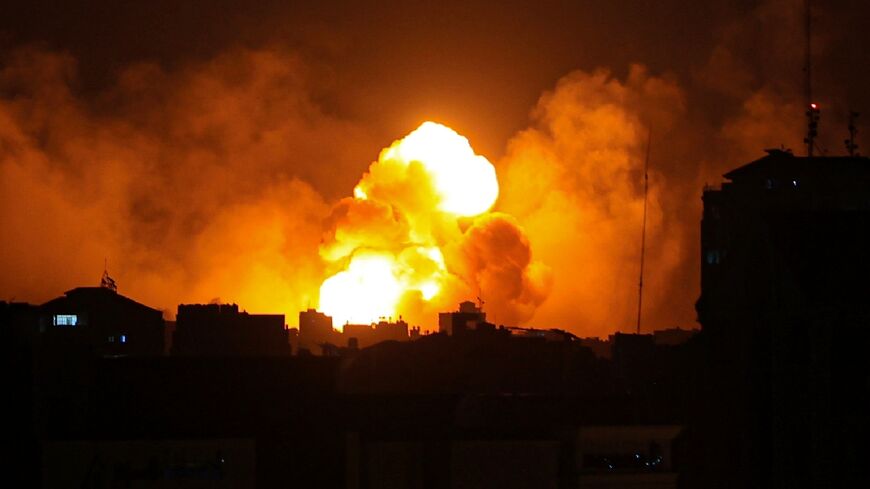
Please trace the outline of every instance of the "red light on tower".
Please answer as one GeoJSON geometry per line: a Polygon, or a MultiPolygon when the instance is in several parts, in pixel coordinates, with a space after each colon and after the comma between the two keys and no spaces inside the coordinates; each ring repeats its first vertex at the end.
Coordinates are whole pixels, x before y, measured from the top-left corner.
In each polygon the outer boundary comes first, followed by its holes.
{"type": "Polygon", "coordinates": [[[803,141],[807,144],[807,157],[813,157],[814,140],[817,135],[818,123],[820,116],[820,110],[818,104],[811,102],[809,104],[809,108],[806,112],[807,122],[807,134],[803,141]]]}

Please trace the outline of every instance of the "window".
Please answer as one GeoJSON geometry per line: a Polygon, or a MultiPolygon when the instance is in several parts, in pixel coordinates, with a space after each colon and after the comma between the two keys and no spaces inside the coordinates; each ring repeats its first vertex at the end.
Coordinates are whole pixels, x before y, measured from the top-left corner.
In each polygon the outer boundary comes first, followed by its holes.
{"type": "Polygon", "coordinates": [[[109,343],[114,343],[115,341],[115,337],[113,336],[109,336],[107,340],[108,340],[109,343]]]}
{"type": "Polygon", "coordinates": [[[713,265],[717,265],[721,263],[722,257],[722,253],[718,250],[709,250],[706,254],[706,260],[707,264],[713,265]]]}
{"type": "Polygon", "coordinates": [[[62,314],[58,315],[53,315],[53,325],[61,327],[66,326],[70,326],[75,327],[78,323],[78,315],[65,315],[62,314]]]}
{"type": "Polygon", "coordinates": [[[119,339],[120,339],[120,343],[126,343],[127,339],[127,336],[122,334],[119,339]]]}

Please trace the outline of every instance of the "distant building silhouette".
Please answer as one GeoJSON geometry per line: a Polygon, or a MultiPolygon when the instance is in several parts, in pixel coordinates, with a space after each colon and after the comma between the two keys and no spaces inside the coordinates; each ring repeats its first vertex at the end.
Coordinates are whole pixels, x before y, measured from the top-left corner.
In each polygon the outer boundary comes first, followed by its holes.
{"type": "Polygon", "coordinates": [[[409,333],[408,323],[401,319],[395,322],[385,320],[369,325],[348,324],[343,327],[342,336],[346,345],[351,346],[351,340],[355,340],[355,344],[357,348],[364,348],[385,341],[406,341],[410,340],[409,333]]]}
{"type": "Polygon", "coordinates": [[[862,479],[863,465],[854,458],[870,436],[868,420],[867,361],[870,285],[870,159],[855,157],[797,157],[781,150],[769,150],[767,156],[724,174],[728,181],[718,189],[705,189],[701,237],[701,295],[696,306],[708,350],[709,382],[721,396],[711,398],[699,411],[708,410],[694,433],[707,452],[693,467],[711,477],[696,484],[708,488],[718,474],[717,487],[847,487],[862,479]]]}
{"type": "Polygon", "coordinates": [[[344,324],[341,331],[334,330],[331,316],[310,308],[299,313],[299,348],[302,353],[311,353],[317,355],[339,355],[365,348],[384,341],[409,341],[420,337],[420,327],[411,327],[400,317],[396,322],[382,319],[376,323],[364,324],[344,324]]]}
{"type": "Polygon", "coordinates": [[[597,337],[582,338],[579,340],[581,345],[592,351],[597,358],[612,359],[612,335],[611,338],[605,340],[597,337]]]}
{"type": "Polygon", "coordinates": [[[653,334],[654,344],[661,346],[676,346],[685,343],[699,332],[698,329],[667,328],[669,329],[654,330],[653,334]]]}
{"type": "Polygon", "coordinates": [[[283,356],[291,353],[283,315],[240,313],[237,304],[201,304],[185,305],[178,305],[178,311],[171,355],[245,356],[283,356]]]}
{"type": "Polygon", "coordinates": [[[44,346],[66,349],[79,348],[86,349],[97,355],[162,355],[164,351],[164,322],[161,311],[151,308],[119,294],[113,289],[105,287],[79,287],[66,292],[64,296],[52,300],[39,307],[37,330],[44,346]]]}
{"type": "Polygon", "coordinates": [[[649,363],[655,353],[655,344],[653,334],[637,334],[615,333],[612,338],[612,359],[617,368],[624,368],[628,370],[636,370],[637,366],[649,363]]]}
{"type": "Polygon", "coordinates": [[[338,345],[338,334],[334,331],[332,317],[325,314],[314,309],[310,308],[299,313],[299,350],[304,349],[312,353],[321,353],[322,344],[327,344],[338,345]]]}
{"type": "Polygon", "coordinates": [[[459,310],[454,312],[439,313],[439,332],[454,336],[452,335],[460,336],[470,330],[477,329],[478,325],[483,325],[486,321],[486,314],[471,301],[466,301],[459,304],[459,310]]]}

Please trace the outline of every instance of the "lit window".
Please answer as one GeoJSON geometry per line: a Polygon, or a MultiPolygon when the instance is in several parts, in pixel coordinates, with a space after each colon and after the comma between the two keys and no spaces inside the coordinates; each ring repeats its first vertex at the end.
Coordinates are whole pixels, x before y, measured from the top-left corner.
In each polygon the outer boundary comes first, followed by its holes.
{"type": "Polygon", "coordinates": [[[114,343],[115,339],[115,337],[113,336],[109,336],[108,338],[108,342],[110,343],[114,343]]]}
{"type": "Polygon", "coordinates": [[[120,343],[126,343],[127,338],[126,335],[120,335],[120,343]]]}
{"type": "Polygon", "coordinates": [[[77,315],[53,315],[53,326],[76,326],[78,323],[78,319],[77,315]]]}
{"type": "Polygon", "coordinates": [[[722,256],[719,250],[709,250],[706,254],[706,262],[711,265],[716,264],[720,264],[721,262],[722,256]]]}

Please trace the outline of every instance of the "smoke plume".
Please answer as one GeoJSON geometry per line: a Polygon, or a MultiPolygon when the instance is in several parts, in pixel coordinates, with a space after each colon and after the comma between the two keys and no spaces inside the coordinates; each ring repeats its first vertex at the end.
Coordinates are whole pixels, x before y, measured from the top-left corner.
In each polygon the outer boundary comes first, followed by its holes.
{"type": "MultiPolygon", "coordinates": [[[[579,59],[553,51],[581,38],[529,38],[510,54],[521,58],[511,65],[503,55],[504,36],[516,33],[512,11],[491,18],[495,31],[467,28],[475,36],[433,41],[430,37],[455,23],[402,24],[386,6],[383,22],[334,33],[329,20],[311,27],[320,41],[303,41],[291,50],[280,32],[268,33],[253,13],[247,41],[224,40],[222,24],[196,54],[172,56],[176,45],[168,31],[159,47],[123,34],[121,24],[100,32],[83,18],[48,43],[74,46],[80,32],[92,34],[76,54],[38,46],[3,48],[0,61],[0,298],[42,302],[76,286],[97,285],[105,260],[122,293],[172,314],[181,302],[232,301],[253,311],[286,313],[290,324],[298,310],[321,305],[324,281],[370,275],[389,298],[390,312],[432,329],[438,312],[454,308],[459,300],[482,298],[490,318],[499,323],[565,328],[579,335],[602,335],[635,329],[645,155],[650,128],[651,140],[643,329],[695,325],[694,304],[699,292],[699,223],[703,185],[719,183],[723,172],[763,156],[763,148],[785,148],[804,155],[805,99],[803,1],[770,0],[742,6],[706,4],[697,14],[669,1],[647,11],[659,21],[691,24],[683,34],[624,22],[624,5],[601,5],[602,24],[583,31],[579,59]],[[386,152],[367,168],[377,151],[427,116],[461,123],[477,148],[485,148],[499,174],[495,187],[480,186],[496,174],[473,154],[468,165],[429,168],[416,157],[386,152]],[[125,39],[136,46],[103,46],[106,35],[125,39]],[[456,196],[474,197],[468,212],[454,205],[456,196]],[[106,57],[108,68],[94,76],[93,64],[106,57]],[[160,62],[135,61],[170,51],[160,62]],[[516,114],[532,104],[528,122],[516,114]]],[[[817,154],[842,155],[849,109],[867,112],[865,28],[848,1],[813,9],[813,96],[822,108],[817,154]]],[[[570,24],[579,7],[551,9],[536,5],[528,10],[570,24]]],[[[867,114],[858,120],[859,151],[867,151],[867,114]]],[[[53,36],[55,24],[47,25],[31,37],[53,36]]],[[[284,23],[277,3],[269,26],[284,23]]],[[[540,37],[552,29],[530,23],[540,37]]],[[[335,9],[325,8],[323,18],[331,20],[335,9]]]]}
{"type": "Polygon", "coordinates": [[[335,271],[321,287],[320,308],[338,319],[338,324],[374,321],[379,316],[401,314],[414,323],[434,329],[437,313],[453,309],[459,301],[480,298],[486,299],[489,316],[511,325],[528,320],[547,295],[549,276],[547,266],[533,260],[529,240],[516,221],[507,215],[488,212],[498,196],[498,182],[494,168],[484,157],[475,154],[468,141],[447,127],[427,121],[410,134],[381,152],[354,190],[355,197],[342,200],[332,209],[320,253],[335,271]]]}
{"type": "Polygon", "coordinates": [[[171,312],[179,302],[205,302],[218,297],[252,309],[293,313],[316,300],[316,288],[322,277],[322,264],[316,259],[323,219],[330,212],[326,198],[352,186],[357,158],[369,135],[357,125],[328,116],[315,103],[304,65],[291,53],[272,50],[233,50],[206,62],[168,71],[150,63],[131,66],[119,73],[115,84],[88,103],[76,93],[76,62],[67,55],[26,47],[8,55],[0,72],[0,175],[2,220],[6,238],[0,254],[3,276],[0,292],[5,297],[42,301],[75,286],[96,284],[106,260],[123,293],[171,312]]]}

